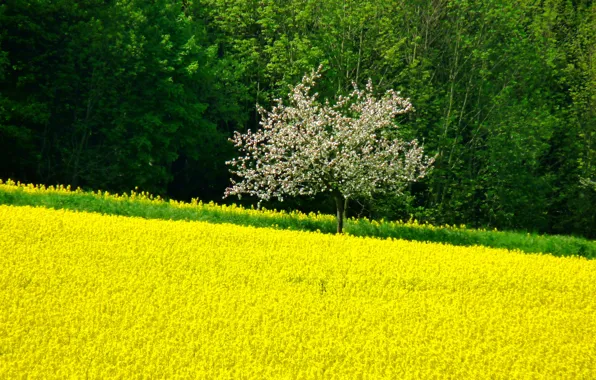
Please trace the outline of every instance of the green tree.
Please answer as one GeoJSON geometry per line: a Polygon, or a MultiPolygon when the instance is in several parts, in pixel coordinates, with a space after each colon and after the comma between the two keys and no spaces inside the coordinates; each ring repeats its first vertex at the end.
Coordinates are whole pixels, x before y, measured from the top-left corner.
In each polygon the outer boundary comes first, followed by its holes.
{"type": "Polygon", "coordinates": [[[21,179],[34,179],[40,182],[57,182],[123,191],[137,186],[163,194],[173,177],[171,165],[182,157],[183,161],[205,159],[210,149],[207,145],[225,141],[225,136],[217,131],[215,123],[206,119],[205,114],[209,104],[208,70],[209,52],[202,44],[205,32],[203,26],[186,14],[181,2],[159,1],[150,3],[132,0],[113,2],[89,0],[75,3],[64,1],[51,2],[35,1],[31,4],[18,1],[8,1],[2,14],[3,50],[7,52],[11,68],[2,81],[2,134],[13,148],[2,153],[24,158],[26,176],[21,175],[21,179]]]}

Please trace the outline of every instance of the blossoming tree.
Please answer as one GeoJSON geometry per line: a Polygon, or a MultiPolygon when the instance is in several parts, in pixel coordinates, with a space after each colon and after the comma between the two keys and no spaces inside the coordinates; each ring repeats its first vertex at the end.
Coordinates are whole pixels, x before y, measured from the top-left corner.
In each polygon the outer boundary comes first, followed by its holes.
{"type": "Polygon", "coordinates": [[[257,105],[261,119],[261,130],[244,134],[236,132],[231,140],[241,152],[241,156],[226,163],[232,167],[231,172],[242,180],[231,180],[232,185],[226,189],[225,196],[246,194],[256,196],[262,201],[274,197],[282,201],[284,196],[309,195],[328,193],[334,198],[337,209],[337,232],[341,233],[343,229],[344,208],[347,199],[355,197],[371,197],[374,193],[391,192],[400,194],[407,183],[425,177],[434,159],[426,156],[416,140],[407,142],[397,137],[397,127],[395,117],[413,110],[411,103],[392,90],[387,91],[380,99],[374,96],[370,79],[365,89],[359,89],[355,84],[353,92],[346,96],[340,96],[334,104],[319,102],[317,93],[311,94],[311,89],[322,75],[320,68],[304,76],[301,83],[291,89],[287,106],[280,98],[270,112],[257,105]]]}

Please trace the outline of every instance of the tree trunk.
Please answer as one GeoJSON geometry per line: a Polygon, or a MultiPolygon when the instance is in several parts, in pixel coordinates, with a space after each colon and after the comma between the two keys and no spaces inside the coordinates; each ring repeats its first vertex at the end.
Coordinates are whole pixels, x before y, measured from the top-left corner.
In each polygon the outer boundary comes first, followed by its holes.
{"type": "Polygon", "coordinates": [[[343,231],[343,221],[344,217],[345,205],[343,196],[339,195],[335,196],[337,211],[337,234],[341,234],[343,231]]]}

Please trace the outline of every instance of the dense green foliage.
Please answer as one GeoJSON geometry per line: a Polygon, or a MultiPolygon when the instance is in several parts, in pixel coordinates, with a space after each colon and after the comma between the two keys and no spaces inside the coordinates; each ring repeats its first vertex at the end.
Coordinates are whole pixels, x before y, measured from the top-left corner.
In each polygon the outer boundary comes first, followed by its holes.
{"type": "MultiPolygon", "coordinates": [[[[596,238],[596,119],[596,4],[587,0],[521,0],[478,1],[456,0],[394,2],[383,0],[233,0],[108,0],[5,0],[0,7],[0,177],[39,183],[68,183],[82,187],[126,191],[135,187],[181,199],[219,200],[229,180],[224,161],[234,154],[227,139],[233,131],[258,128],[257,102],[266,107],[320,62],[326,67],[318,93],[330,98],[371,77],[378,90],[396,88],[411,99],[417,111],[400,121],[403,135],[424,140],[427,152],[438,155],[434,171],[422,182],[411,187],[408,197],[353,200],[350,214],[393,219],[414,217],[437,224],[464,224],[480,227],[581,235],[596,238]]],[[[334,205],[322,197],[312,202],[292,200],[283,207],[327,211],[334,205]]]]}
{"type": "MultiPolygon", "coordinates": [[[[58,209],[66,209],[115,215],[140,217],[151,219],[202,221],[213,223],[228,223],[241,225],[331,233],[335,233],[335,220],[332,215],[316,214],[312,213],[308,215],[298,212],[281,212],[264,210],[246,209],[235,205],[221,206],[213,203],[205,204],[201,202],[182,203],[174,201],[166,201],[146,193],[138,194],[133,192],[119,196],[103,192],[75,192],[62,189],[44,189],[11,185],[4,185],[0,183],[0,204],[20,206],[37,206],[58,209]]],[[[463,226],[444,226],[438,227],[427,224],[420,224],[414,221],[402,222],[371,221],[366,218],[349,218],[346,222],[345,230],[349,235],[403,239],[427,242],[435,242],[463,246],[471,246],[478,245],[497,248],[503,248],[531,253],[548,253],[558,256],[580,256],[592,259],[596,257],[596,242],[572,237],[541,235],[491,230],[470,229],[463,226]]]]}

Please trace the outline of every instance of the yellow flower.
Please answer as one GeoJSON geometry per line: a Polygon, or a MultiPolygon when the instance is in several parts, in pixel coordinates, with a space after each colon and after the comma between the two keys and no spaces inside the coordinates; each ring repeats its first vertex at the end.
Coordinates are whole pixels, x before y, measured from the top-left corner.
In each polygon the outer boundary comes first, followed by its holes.
{"type": "Polygon", "coordinates": [[[458,378],[596,378],[596,261],[519,253],[482,247],[462,247],[389,239],[385,240],[197,222],[151,220],[29,207],[0,206],[0,378],[258,378],[458,378]]]}

